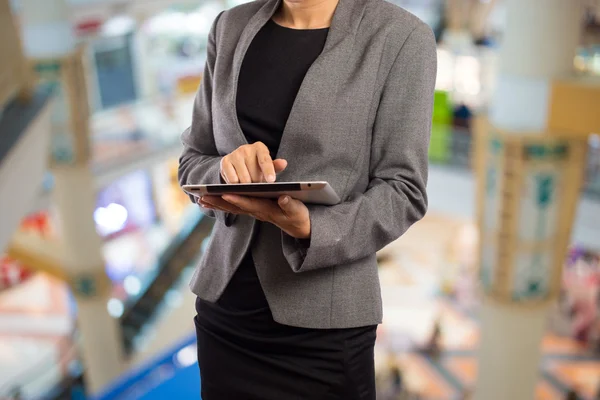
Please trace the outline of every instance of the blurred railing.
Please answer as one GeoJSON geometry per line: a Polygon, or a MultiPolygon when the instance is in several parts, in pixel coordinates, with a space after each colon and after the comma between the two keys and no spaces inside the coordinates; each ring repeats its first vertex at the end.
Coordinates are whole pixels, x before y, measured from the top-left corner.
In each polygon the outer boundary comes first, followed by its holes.
{"type": "Polygon", "coordinates": [[[155,271],[155,275],[142,293],[130,303],[121,318],[124,346],[125,351],[129,354],[134,350],[136,337],[140,335],[146,325],[152,321],[168,290],[170,290],[181,275],[184,269],[195,261],[200,254],[200,246],[204,239],[209,236],[213,225],[213,220],[206,217],[194,208],[194,213],[188,213],[185,225],[159,259],[155,271]]]}

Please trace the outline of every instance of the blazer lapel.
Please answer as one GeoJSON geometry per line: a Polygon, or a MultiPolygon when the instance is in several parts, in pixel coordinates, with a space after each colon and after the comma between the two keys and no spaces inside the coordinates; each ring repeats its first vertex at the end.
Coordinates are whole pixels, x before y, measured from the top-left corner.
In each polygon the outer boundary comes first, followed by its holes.
{"type": "MultiPolygon", "coordinates": [[[[302,149],[306,148],[306,135],[325,135],[327,132],[308,132],[304,126],[307,119],[320,118],[325,114],[329,114],[331,107],[336,107],[336,100],[342,87],[344,73],[349,66],[348,60],[352,54],[355,38],[355,34],[369,0],[340,0],[335,11],[323,51],[308,70],[297,94],[283,133],[278,152],[276,157],[292,160],[302,154],[302,149]],[[313,105],[316,97],[320,104],[327,105],[317,111],[313,105]]],[[[314,167],[299,160],[298,162],[289,162],[287,168],[277,177],[281,181],[308,180],[322,180],[322,175],[315,172],[314,167]]],[[[341,190],[340,186],[334,189],[341,190]]]]}
{"type": "Polygon", "coordinates": [[[231,100],[233,115],[237,132],[237,138],[242,143],[239,145],[249,144],[241,128],[237,114],[237,99],[238,83],[241,67],[246,53],[253,39],[260,30],[271,18],[279,7],[281,0],[267,0],[257,13],[253,16],[244,29],[236,46],[233,59],[233,71],[232,78],[233,80],[231,94],[231,100]]]}
{"type": "MultiPolygon", "coordinates": [[[[369,0],[339,0],[325,44],[324,48],[321,54],[309,69],[298,92],[283,133],[278,153],[278,158],[285,158],[293,153],[296,146],[297,135],[310,134],[301,130],[302,119],[310,116],[305,114],[303,104],[310,99],[310,93],[322,92],[334,102],[339,82],[331,78],[342,70],[346,64],[345,60],[350,56],[354,42],[354,36],[369,0]]],[[[253,39],[263,26],[269,21],[280,6],[282,0],[267,0],[264,4],[248,23],[242,32],[234,53],[231,98],[232,109],[237,130],[236,139],[242,145],[248,143],[240,126],[237,116],[236,101],[240,71],[246,53],[253,39]]],[[[302,176],[302,163],[290,163],[286,169],[278,177],[278,181],[285,181],[288,177],[297,179],[302,176]]]]}

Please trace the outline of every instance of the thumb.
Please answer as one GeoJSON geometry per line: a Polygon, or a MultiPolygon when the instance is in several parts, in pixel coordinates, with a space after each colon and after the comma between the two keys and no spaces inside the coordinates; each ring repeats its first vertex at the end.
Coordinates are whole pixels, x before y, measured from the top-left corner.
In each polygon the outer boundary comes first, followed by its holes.
{"type": "Polygon", "coordinates": [[[274,168],[276,173],[278,173],[284,170],[287,166],[287,161],[283,159],[277,159],[273,161],[274,168]]]}
{"type": "Polygon", "coordinates": [[[301,209],[302,202],[298,200],[294,199],[289,196],[285,195],[286,196],[282,196],[278,199],[278,203],[283,212],[289,217],[290,217],[299,212],[301,209]]]}

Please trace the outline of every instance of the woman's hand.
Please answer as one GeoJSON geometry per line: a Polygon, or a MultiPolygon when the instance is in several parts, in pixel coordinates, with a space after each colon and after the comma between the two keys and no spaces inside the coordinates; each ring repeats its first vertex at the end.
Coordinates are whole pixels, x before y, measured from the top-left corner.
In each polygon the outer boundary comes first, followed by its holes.
{"type": "Polygon", "coordinates": [[[242,183],[276,182],[276,174],[284,170],[287,165],[287,161],[280,159],[272,160],[269,150],[265,144],[261,142],[254,142],[256,143],[241,146],[231,153],[224,157],[221,161],[220,169],[222,178],[229,184],[242,183]]]}
{"type": "Polygon", "coordinates": [[[299,239],[310,239],[311,227],[308,208],[301,201],[293,199],[289,196],[282,196],[276,201],[269,199],[258,198],[234,195],[224,195],[222,196],[204,196],[198,201],[200,205],[206,208],[214,209],[235,214],[244,214],[252,216],[258,220],[269,222],[277,226],[289,235],[299,239]]]}

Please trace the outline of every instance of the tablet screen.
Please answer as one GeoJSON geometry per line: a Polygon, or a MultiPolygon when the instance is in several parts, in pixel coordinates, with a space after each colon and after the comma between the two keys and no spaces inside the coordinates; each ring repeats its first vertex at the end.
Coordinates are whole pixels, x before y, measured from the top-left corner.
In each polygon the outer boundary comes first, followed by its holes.
{"type": "Polygon", "coordinates": [[[228,191],[234,191],[238,193],[272,192],[285,191],[300,191],[302,188],[300,183],[275,183],[271,184],[247,184],[225,185],[206,185],[207,193],[222,193],[228,191]]]}

